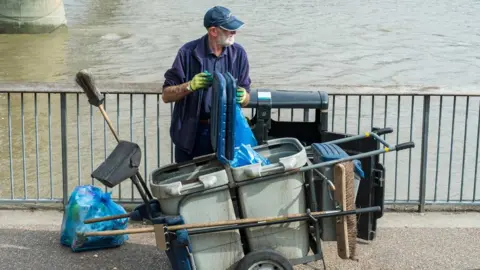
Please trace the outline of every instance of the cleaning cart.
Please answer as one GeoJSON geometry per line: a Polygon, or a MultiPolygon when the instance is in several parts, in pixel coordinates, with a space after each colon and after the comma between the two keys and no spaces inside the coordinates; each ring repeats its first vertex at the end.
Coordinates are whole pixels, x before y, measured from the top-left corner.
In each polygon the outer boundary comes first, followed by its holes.
{"type": "MultiPolygon", "coordinates": [[[[335,235],[344,258],[350,257],[348,230],[356,231],[356,226],[348,226],[343,217],[366,213],[382,212],[381,206],[354,208],[356,194],[353,177],[348,178],[349,165],[363,158],[414,147],[413,141],[393,146],[378,136],[387,130],[374,131],[326,142],[318,142],[306,147],[297,138],[289,137],[261,140],[261,144],[253,147],[254,152],[268,160],[268,164],[256,163],[239,166],[232,166],[238,150],[234,147],[236,110],[235,95],[235,81],[230,74],[214,72],[212,120],[212,143],[215,153],[196,158],[191,161],[164,166],[153,171],[150,175],[150,188],[139,174],[138,168],[141,156],[139,147],[136,143],[121,140],[115,135],[118,145],[102,164],[92,173],[93,177],[110,188],[130,178],[136,186],[145,202],[127,216],[133,220],[149,220],[152,224],[151,228],[133,229],[118,231],[82,232],[81,237],[138,233],[154,233],[158,247],[167,254],[173,269],[259,269],[266,266],[275,269],[292,269],[293,265],[302,264],[323,259],[321,244],[321,220],[325,218],[339,218],[335,235]],[[319,149],[328,149],[336,145],[360,140],[366,138],[373,138],[381,143],[382,147],[369,152],[352,155],[341,153],[335,157],[329,157],[319,149]],[[332,199],[333,203],[328,210],[320,211],[316,186],[321,182],[313,175],[313,171],[322,176],[322,181],[331,183],[332,199]],[[319,169],[334,167],[335,174],[327,174],[319,169]],[[309,157],[315,152],[315,160],[309,157]]],[[[85,91],[91,104],[99,108],[109,124],[108,117],[103,109],[103,97],[97,90],[91,77],[85,72],[77,82],[85,91]]],[[[125,217],[124,215],[85,221],[89,223],[125,217]]]]}

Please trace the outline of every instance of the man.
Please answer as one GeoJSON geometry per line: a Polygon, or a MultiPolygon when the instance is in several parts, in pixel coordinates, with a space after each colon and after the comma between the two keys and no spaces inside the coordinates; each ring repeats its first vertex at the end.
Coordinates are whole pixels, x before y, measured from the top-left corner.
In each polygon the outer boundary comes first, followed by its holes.
{"type": "Polygon", "coordinates": [[[175,102],[171,123],[170,134],[172,141],[175,145],[175,163],[191,160],[195,157],[207,154],[213,153],[210,138],[210,112],[211,108],[213,72],[229,72],[237,81],[237,102],[243,107],[247,105],[249,101],[250,86],[249,65],[247,55],[243,47],[234,41],[236,32],[245,24],[230,13],[229,9],[219,6],[215,6],[207,11],[204,17],[204,26],[208,32],[202,37],[184,44],[179,50],[171,68],[166,71],[162,97],[165,103],[175,102]]]}

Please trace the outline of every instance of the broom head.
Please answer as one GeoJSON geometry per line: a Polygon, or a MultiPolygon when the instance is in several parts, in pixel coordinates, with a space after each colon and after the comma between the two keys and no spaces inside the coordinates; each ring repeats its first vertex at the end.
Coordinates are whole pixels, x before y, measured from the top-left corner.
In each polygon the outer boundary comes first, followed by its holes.
{"type": "MultiPolygon", "coordinates": [[[[336,188],[335,193],[335,199],[340,206],[342,211],[355,210],[354,175],[354,166],[352,161],[334,165],[334,179],[336,188]]],[[[356,215],[341,216],[337,220],[336,228],[337,244],[337,252],[340,258],[345,259],[350,259],[358,261],[356,249],[357,228],[356,215]]]]}
{"type": "Polygon", "coordinates": [[[93,77],[88,70],[84,69],[79,71],[76,75],[75,80],[77,84],[81,87],[87,96],[88,98],[89,103],[94,106],[98,107],[103,104],[104,100],[104,96],[100,93],[96,87],[95,82],[93,77]]]}

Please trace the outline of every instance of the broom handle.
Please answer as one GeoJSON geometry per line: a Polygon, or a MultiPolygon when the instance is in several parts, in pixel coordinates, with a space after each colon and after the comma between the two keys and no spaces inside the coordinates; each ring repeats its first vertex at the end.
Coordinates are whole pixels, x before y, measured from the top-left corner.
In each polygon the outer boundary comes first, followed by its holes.
{"type": "Polygon", "coordinates": [[[111,216],[96,218],[89,219],[84,221],[84,224],[89,224],[104,221],[114,220],[124,218],[128,218],[130,217],[130,213],[126,213],[126,214],[115,215],[111,216]]]}
{"type": "MultiPolygon", "coordinates": [[[[114,128],[105,110],[104,109],[103,104],[99,104],[99,106],[98,107],[108,125],[115,138],[118,144],[119,143],[120,143],[119,137],[118,137],[114,128]]],[[[145,182],[138,171],[137,170],[136,175],[137,177],[144,190],[145,195],[149,198],[147,199],[152,199],[153,197],[148,189],[145,182]]],[[[148,200],[145,200],[144,198],[144,200],[146,204],[148,200]]],[[[143,193],[139,190],[141,194],[143,193]]],[[[139,187],[136,188],[139,189],[139,187]]],[[[142,197],[143,199],[143,194],[142,197]]]]}
{"type": "Polygon", "coordinates": [[[118,137],[108,116],[103,107],[103,104],[100,104],[98,107],[103,116],[107,123],[116,140],[117,140],[117,144],[120,141],[118,137]]]}
{"type": "Polygon", "coordinates": [[[117,235],[132,234],[145,233],[154,232],[154,228],[152,227],[149,227],[145,228],[137,228],[121,230],[111,230],[103,231],[79,233],[78,234],[86,237],[93,236],[112,236],[117,235]]]}
{"type": "MultiPolygon", "coordinates": [[[[291,218],[307,216],[307,215],[303,213],[294,214],[274,217],[260,218],[250,218],[234,220],[219,221],[215,222],[205,223],[199,223],[179,225],[172,226],[168,226],[168,230],[175,231],[175,230],[188,229],[201,228],[221,226],[227,225],[244,224],[251,223],[270,222],[284,220],[291,218]]],[[[321,212],[311,212],[311,215],[315,215],[324,214],[328,211],[323,211],[321,212]]]]}
{"type": "MultiPolygon", "coordinates": [[[[219,226],[241,224],[267,222],[285,220],[290,218],[301,217],[307,216],[307,214],[301,213],[297,214],[294,214],[282,216],[262,218],[252,218],[233,220],[220,221],[207,223],[198,223],[168,226],[168,230],[173,231],[184,229],[204,228],[209,227],[215,227],[219,226]]],[[[84,236],[107,236],[127,234],[146,233],[150,232],[154,232],[154,227],[149,227],[147,228],[140,228],[120,230],[101,231],[95,232],[87,232],[81,234],[84,236]]],[[[341,212],[338,210],[331,211],[327,211],[311,212],[311,215],[320,215],[333,212],[341,212]]]]}

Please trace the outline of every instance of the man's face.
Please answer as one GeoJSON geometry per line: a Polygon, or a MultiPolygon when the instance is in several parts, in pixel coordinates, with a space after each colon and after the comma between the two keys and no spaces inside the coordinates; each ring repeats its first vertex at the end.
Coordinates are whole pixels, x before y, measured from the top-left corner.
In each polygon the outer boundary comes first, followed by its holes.
{"type": "Polygon", "coordinates": [[[225,30],[219,27],[217,27],[217,44],[226,47],[230,46],[234,44],[235,40],[236,31],[233,31],[225,30]]]}

